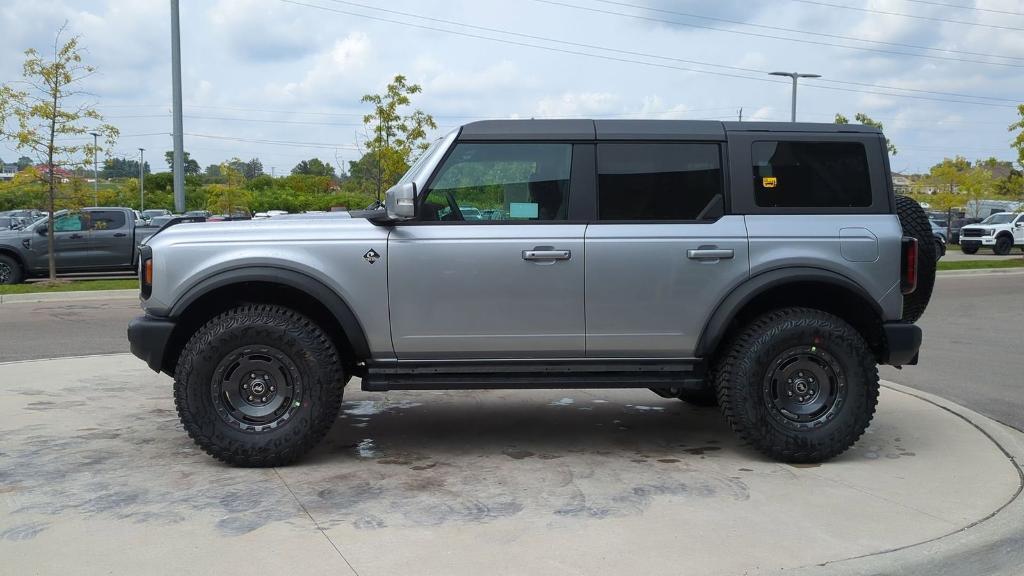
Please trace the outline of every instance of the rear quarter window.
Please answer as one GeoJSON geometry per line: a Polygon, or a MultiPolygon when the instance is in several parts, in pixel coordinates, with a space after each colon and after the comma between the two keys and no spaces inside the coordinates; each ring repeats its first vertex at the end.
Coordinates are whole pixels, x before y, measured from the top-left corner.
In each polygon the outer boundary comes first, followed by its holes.
{"type": "Polygon", "coordinates": [[[872,205],[872,195],[869,166],[864,145],[856,142],[757,141],[752,143],[751,154],[755,205],[764,208],[826,208],[867,207],[872,205]]]}

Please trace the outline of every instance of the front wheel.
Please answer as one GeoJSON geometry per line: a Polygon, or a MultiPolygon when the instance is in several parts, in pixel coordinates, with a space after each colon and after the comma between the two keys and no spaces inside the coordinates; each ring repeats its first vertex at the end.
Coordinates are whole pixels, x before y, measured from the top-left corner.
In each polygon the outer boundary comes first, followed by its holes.
{"type": "Polygon", "coordinates": [[[344,383],[342,365],[335,347],[324,331],[307,317],[284,307],[269,305],[245,305],[228,310],[209,321],[194,334],[182,352],[176,369],[174,387],[176,408],[185,430],[198,446],[212,456],[229,464],[244,466],[278,466],[292,462],[314,447],[328,431],[336,418],[341,402],[344,383]]]}
{"type": "Polygon", "coordinates": [[[8,256],[0,254],[0,285],[9,284],[19,284],[23,279],[23,272],[18,262],[12,258],[8,256]]]}
{"type": "Polygon", "coordinates": [[[1002,236],[997,239],[993,249],[994,254],[999,255],[1009,255],[1013,246],[1013,238],[1006,236],[1002,236]]]}
{"type": "Polygon", "coordinates": [[[863,433],[873,417],[879,391],[878,372],[873,355],[861,335],[845,321],[831,314],[807,308],[786,308],[762,315],[737,333],[718,360],[714,376],[720,406],[729,423],[742,439],[773,459],[796,463],[819,462],[840,454],[852,446],[863,433]]]}
{"type": "Polygon", "coordinates": [[[969,245],[961,244],[961,251],[965,254],[972,255],[978,252],[978,245],[969,245]]]}

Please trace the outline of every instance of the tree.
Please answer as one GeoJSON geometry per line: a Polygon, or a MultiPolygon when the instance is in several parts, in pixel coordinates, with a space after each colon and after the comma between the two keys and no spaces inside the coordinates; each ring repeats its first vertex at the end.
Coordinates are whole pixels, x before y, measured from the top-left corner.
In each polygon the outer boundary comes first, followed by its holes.
{"type": "Polygon", "coordinates": [[[205,172],[205,176],[213,178],[219,178],[221,175],[220,164],[211,164],[206,167],[205,172]]]}
{"type": "Polygon", "coordinates": [[[381,203],[381,192],[395,183],[408,168],[415,156],[427,148],[426,131],[437,127],[433,117],[418,109],[408,113],[403,113],[411,104],[410,96],[421,92],[422,88],[416,84],[408,84],[404,75],[396,75],[383,94],[365,94],[360,102],[373,104],[373,112],[365,115],[363,121],[369,131],[365,143],[366,153],[375,159],[375,170],[370,175],[378,203],[381,203]]]}
{"type": "MultiPolygon", "coordinates": [[[[877,128],[879,130],[884,132],[884,127],[882,123],[874,120],[865,114],[863,113],[856,113],[855,118],[856,122],[863,125],[877,128]]],[[[834,123],[836,124],[845,125],[850,123],[847,117],[846,117],[840,113],[836,113],[834,123]]],[[[890,155],[894,156],[899,152],[893,143],[886,137],[886,146],[890,155]]]]}
{"type": "MultiPolygon", "coordinates": [[[[196,175],[200,173],[201,169],[199,163],[195,160],[190,158],[190,154],[185,150],[183,153],[183,159],[184,171],[186,175],[196,175]]],[[[165,151],[165,159],[171,172],[173,173],[173,151],[165,151]]]]}
{"type": "Polygon", "coordinates": [[[246,180],[250,180],[262,175],[263,173],[263,166],[261,162],[258,158],[253,158],[243,165],[242,173],[246,180]]]}
{"type": "Polygon", "coordinates": [[[1015,138],[1011,146],[1017,151],[1018,157],[1018,164],[1024,169],[1024,104],[1020,104],[1018,107],[1019,120],[1008,127],[1008,130],[1012,132],[1017,131],[1015,138]]]}
{"type": "Polygon", "coordinates": [[[82,62],[78,35],[62,42],[67,23],[58,28],[54,41],[52,57],[44,57],[33,48],[26,50],[21,83],[26,89],[20,89],[12,85],[0,85],[0,138],[14,141],[16,148],[31,151],[43,166],[40,175],[45,179],[47,191],[49,266],[50,281],[56,280],[53,215],[55,208],[60,171],[82,165],[99,152],[99,147],[93,145],[88,133],[95,132],[101,135],[108,148],[113,146],[119,133],[115,127],[104,123],[101,115],[89,104],[81,101],[82,92],[77,88],[80,82],[94,73],[95,68],[82,62]]]}
{"type": "Polygon", "coordinates": [[[32,158],[25,156],[20,156],[17,162],[18,172],[22,171],[31,166],[32,166],[32,158]]]}
{"type": "Polygon", "coordinates": [[[306,175],[335,177],[335,171],[333,165],[326,163],[315,157],[308,160],[301,161],[291,170],[291,174],[297,175],[299,174],[306,175]]]}
{"type": "MultiPolygon", "coordinates": [[[[105,160],[100,171],[100,177],[105,179],[118,178],[137,178],[139,175],[139,162],[136,160],[113,157],[105,160]]],[[[144,174],[150,174],[150,169],[148,162],[144,162],[143,168],[144,174]]]]}

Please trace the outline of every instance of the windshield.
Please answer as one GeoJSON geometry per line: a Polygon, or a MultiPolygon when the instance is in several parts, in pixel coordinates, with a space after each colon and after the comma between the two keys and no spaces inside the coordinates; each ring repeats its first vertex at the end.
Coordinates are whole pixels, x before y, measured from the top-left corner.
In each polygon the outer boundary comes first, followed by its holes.
{"type": "Polygon", "coordinates": [[[1008,223],[1012,221],[1016,215],[1007,213],[1002,213],[996,214],[990,216],[981,222],[981,224],[1003,224],[1008,223]]]}

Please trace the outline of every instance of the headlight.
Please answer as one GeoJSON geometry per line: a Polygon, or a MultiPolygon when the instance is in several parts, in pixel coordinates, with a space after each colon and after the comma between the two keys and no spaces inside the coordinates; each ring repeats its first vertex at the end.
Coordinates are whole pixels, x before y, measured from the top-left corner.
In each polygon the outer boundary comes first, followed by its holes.
{"type": "Polygon", "coordinates": [[[984,229],[984,233],[983,231],[984,236],[992,236],[994,232],[994,229],[986,228],[988,229],[984,229]]]}

